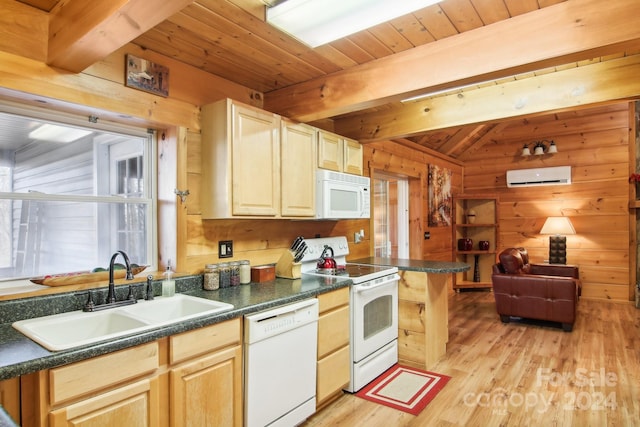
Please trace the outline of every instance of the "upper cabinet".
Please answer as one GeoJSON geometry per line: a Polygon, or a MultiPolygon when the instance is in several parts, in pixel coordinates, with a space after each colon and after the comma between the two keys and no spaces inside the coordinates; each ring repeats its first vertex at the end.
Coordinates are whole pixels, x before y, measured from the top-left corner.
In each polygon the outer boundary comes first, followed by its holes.
{"type": "Polygon", "coordinates": [[[317,147],[317,130],[310,126],[294,122],[283,118],[281,124],[281,215],[296,217],[313,217],[315,213],[315,162],[317,147]]]}
{"type": "Polygon", "coordinates": [[[280,116],[248,105],[225,99],[202,108],[202,176],[201,203],[202,217],[206,219],[244,217],[312,217],[316,211],[313,197],[316,144],[315,132],[309,131],[305,126],[282,120],[280,116]]]}
{"type": "Polygon", "coordinates": [[[361,144],[358,141],[347,138],[322,130],[318,131],[318,167],[331,170],[359,175],[363,175],[363,152],[361,144]]]}

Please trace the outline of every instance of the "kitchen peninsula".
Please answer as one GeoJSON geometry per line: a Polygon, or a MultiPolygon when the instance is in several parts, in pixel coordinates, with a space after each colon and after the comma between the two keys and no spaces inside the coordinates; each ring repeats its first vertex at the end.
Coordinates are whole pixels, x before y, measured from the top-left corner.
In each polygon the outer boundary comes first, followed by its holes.
{"type": "Polygon", "coordinates": [[[398,292],[399,304],[399,321],[398,356],[399,362],[422,369],[428,369],[436,363],[438,359],[446,353],[446,345],[448,341],[448,305],[447,292],[451,273],[465,272],[471,268],[468,264],[459,262],[430,261],[390,258],[370,257],[350,261],[348,262],[386,266],[394,266],[398,268],[400,277],[398,292]]]}

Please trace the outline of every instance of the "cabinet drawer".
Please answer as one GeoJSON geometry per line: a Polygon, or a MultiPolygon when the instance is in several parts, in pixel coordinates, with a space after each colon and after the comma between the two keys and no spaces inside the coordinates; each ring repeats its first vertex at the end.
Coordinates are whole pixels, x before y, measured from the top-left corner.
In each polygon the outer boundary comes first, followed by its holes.
{"type": "Polygon", "coordinates": [[[349,309],[348,305],[341,308],[324,314],[319,316],[318,331],[318,359],[319,359],[341,347],[348,344],[350,336],[349,309]]]}
{"type": "Polygon", "coordinates": [[[169,350],[169,360],[171,364],[177,363],[198,355],[206,353],[231,345],[241,343],[241,319],[237,318],[228,321],[176,335],[170,337],[169,350]]]}
{"type": "Polygon", "coordinates": [[[318,361],[317,368],[317,382],[316,399],[319,404],[325,399],[340,390],[350,382],[350,356],[349,347],[348,345],[343,348],[324,358],[318,361]]]}
{"type": "Polygon", "coordinates": [[[345,287],[340,289],[323,294],[318,295],[319,305],[319,314],[324,312],[343,305],[347,305],[349,302],[349,287],[345,287]]]}
{"type": "Polygon", "coordinates": [[[108,387],[139,376],[152,372],[159,367],[159,347],[157,341],[127,349],[50,370],[50,397],[52,405],[108,387]]]}

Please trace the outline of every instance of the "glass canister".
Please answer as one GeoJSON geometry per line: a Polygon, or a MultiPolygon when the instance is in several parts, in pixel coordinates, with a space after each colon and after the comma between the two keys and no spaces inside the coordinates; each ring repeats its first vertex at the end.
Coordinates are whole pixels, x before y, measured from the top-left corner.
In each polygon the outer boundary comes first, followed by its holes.
{"type": "Polygon", "coordinates": [[[219,269],[219,287],[222,288],[226,288],[231,286],[231,271],[229,263],[220,263],[218,267],[219,269]]]}
{"type": "Polygon", "coordinates": [[[238,261],[234,261],[230,263],[230,278],[231,286],[238,286],[240,283],[240,264],[238,261]]]}
{"type": "Polygon", "coordinates": [[[251,269],[249,260],[241,260],[240,263],[240,284],[249,284],[251,281],[251,269]]]}
{"type": "Polygon", "coordinates": [[[204,269],[203,282],[203,288],[206,290],[217,290],[220,286],[220,280],[218,265],[214,264],[207,264],[204,269]]]}

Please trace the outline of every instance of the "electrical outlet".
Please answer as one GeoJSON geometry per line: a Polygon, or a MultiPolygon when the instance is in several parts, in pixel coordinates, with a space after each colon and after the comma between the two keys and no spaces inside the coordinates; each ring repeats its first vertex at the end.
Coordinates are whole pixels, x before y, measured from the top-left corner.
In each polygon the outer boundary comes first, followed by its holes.
{"type": "Polygon", "coordinates": [[[219,258],[228,258],[233,257],[233,241],[229,240],[225,241],[219,241],[219,250],[218,252],[219,258]]]}

